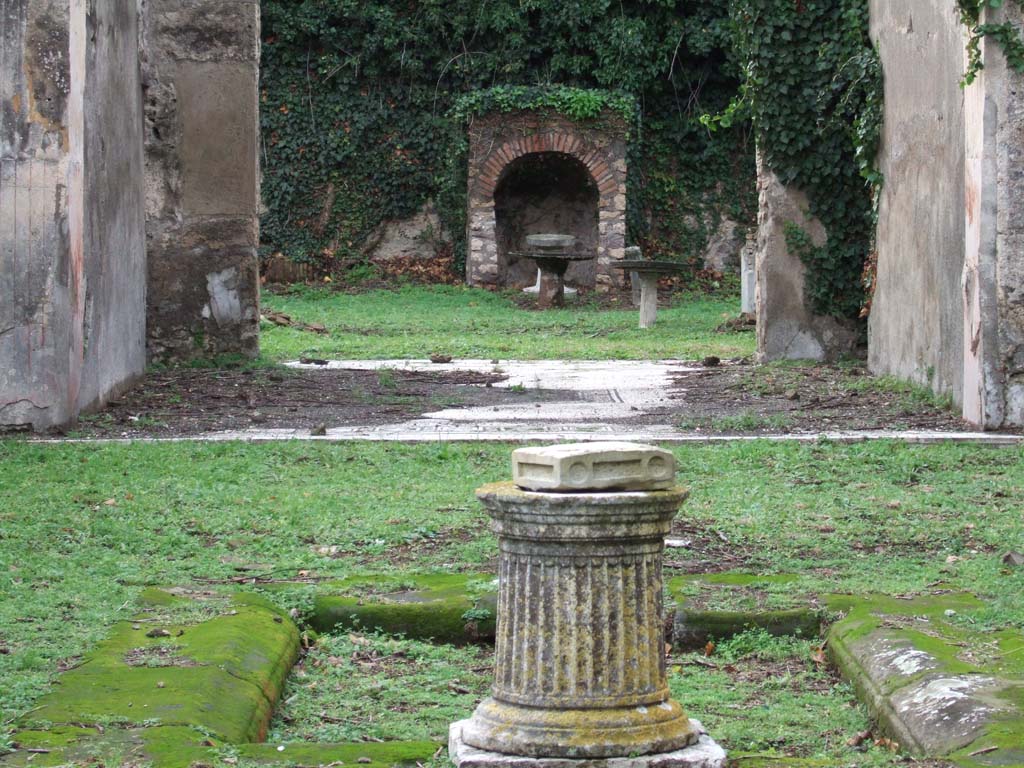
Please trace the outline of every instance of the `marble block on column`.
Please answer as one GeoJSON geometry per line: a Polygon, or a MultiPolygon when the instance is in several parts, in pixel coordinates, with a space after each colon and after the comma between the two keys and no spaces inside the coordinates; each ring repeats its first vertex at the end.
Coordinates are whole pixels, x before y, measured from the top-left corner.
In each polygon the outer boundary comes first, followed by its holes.
{"type": "Polygon", "coordinates": [[[593,442],[518,449],[512,453],[513,481],[521,488],[534,491],[595,491],[613,489],[628,491],[664,490],[673,487],[675,478],[676,460],[671,452],[653,446],[622,442],[593,442]]]}

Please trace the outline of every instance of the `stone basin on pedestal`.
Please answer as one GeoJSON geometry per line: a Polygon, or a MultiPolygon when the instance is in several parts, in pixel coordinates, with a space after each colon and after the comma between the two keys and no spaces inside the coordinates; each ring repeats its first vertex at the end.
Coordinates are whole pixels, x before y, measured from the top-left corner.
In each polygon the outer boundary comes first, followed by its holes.
{"type": "Polygon", "coordinates": [[[493,694],[479,706],[471,719],[451,725],[449,750],[458,768],[656,768],[723,768],[726,755],[670,696],[666,673],[662,567],[664,538],[688,491],[675,486],[675,457],[661,448],[625,443],[591,443],[516,450],[513,454],[513,482],[498,483],[481,487],[476,494],[487,510],[499,540],[499,587],[493,694]]]}
{"type": "Polygon", "coordinates": [[[564,276],[571,262],[592,260],[595,255],[572,252],[578,240],[575,236],[560,234],[535,234],[526,237],[527,251],[523,254],[536,262],[540,271],[538,302],[540,308],[560,307],[564,305],[565,288],[564,283],[564,276]]]}

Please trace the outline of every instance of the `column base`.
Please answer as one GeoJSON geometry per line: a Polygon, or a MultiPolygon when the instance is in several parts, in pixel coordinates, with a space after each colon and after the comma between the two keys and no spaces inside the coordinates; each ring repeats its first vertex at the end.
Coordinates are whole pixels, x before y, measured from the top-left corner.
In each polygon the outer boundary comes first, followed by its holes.
{"type": "Polygon", "coordinates": [[[463,728],[470,724],[469,719],[451,724],[449,735],[449,757],[457,768],[726,768],[727,760],[725,750],[707,735],[700,723],[695,720],[688,720],[689,726],[697,740],[693,745],[674,751],[627,757],[593,758],[546,757],[542,758],[513,755],[487,751],[471,747],[462,740],[463,728]]]}
{"type": "Polygon", "coordinates": [[[596,758],[603,759],[628,756],[671,752],[693,744],[699,735],[691,726],[691,722],[677,702],[671,700],[645,706],[591,709],[570,709],[560,710],[523,706],[487,698],[477,709],[471,719],[464,724],[462,734],[467,745],[478,749],[540,758],[561,757],[573,759],[596,758]]]}

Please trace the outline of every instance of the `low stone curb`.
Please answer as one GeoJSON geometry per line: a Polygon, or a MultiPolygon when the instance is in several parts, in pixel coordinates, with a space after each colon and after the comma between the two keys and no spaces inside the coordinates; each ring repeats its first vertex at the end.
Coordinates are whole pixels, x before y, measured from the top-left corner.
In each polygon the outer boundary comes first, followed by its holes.
{"type": "Polygon", "coordinates": [[[497,582],[493,575],[457,575],[442,574],[415,576],[354,576],[344,580],[319,585],[310,624],[316,631],[324,633],[338,629],[376,629],[413,638],[459,645],[472,642],[493,641],[495,633],[496,599],[497,582]],[[363,594],[369,588],[373,594],[363,594]]]}
{"type": "Polygon", "coordinates": [[[102,755],[113,764],[179,768],[220,763],[224,747],[251,763],[279,766],[345,764],[382,768],[431,760],[441,746],[432,742],[400,742],[373,744],[261,743],[287,678],[299,656],[300,634],[292,619],[268,601],[249,592],[230,595],[206,593],[196,598],[148,588],[139,600],[145,611],[132,621],[118,622],[110,633],[78,666],[62,674],[34,709],[17,723],[13,752],[0,756],[0,766],[55,766],[92,764],[102,755]],[[174,619],[176,610],[207,615],[205,620],[174,619]]]}
{"type": "Polygon", "coordinates": [[[903,748],[919,756],[951,759],[963,767],[1024,765],[1024,634],[1017,631],[982,633],[953,622],[951,618],[977,609],[981,604],[969,594],[942,594],[908,601],[879,596],[866,598],[832,597],[828,602],[832,609],[845,611],[846,617],[832,626],[827,637],[829,653],[845,677],[850,680],[884,731],[903,748]]]}
{"type": "MultiPolygon", "coordinates": [[[[317,632],[329,632],[339,629],[378,629],[391,634],[402,634],[410,638],[457,644],[494,641],[497,578],[483,574],[464,575],[454,574],[400,576],[367,574],[317,585],[311,624],[317,632]]],[[[752,629],[762,629],[776,636],[794,635],[817,637],[821,631],[822,609],[812,604],[781,610],[700,610],[688,608],[681,592],[684,583],[704,583],[699,577],[671,578],[667,584],[671,599],[676,605],[672,618],[674,643],[679,649],[689,650],[702,647],[710,640],[727,638],[752,629]]],[[[786,576],[758,576],[743,574],[719,574],[708,577],[709,583],[728,576],[739,585],[750,586],[786,580],[786,576]]],[[[269,585],[271,589],[310,588],[305,584],[269,585]]]]}
{"type": "Polygon", "coordinates": [[[734,636],[748,630],[762,630],[773,636],[798,636],[808,638],[816,637],[820,634],[822,618],[821,612],[813,608],[804,608],[758,612],[750,611],[710,611],[692,610],[681,607],[676,611],[673,627],[673,644],[679,649],[690,650],[702,648],[710,641],[734,636]]]}
{"type": "Polygon", "coordinates": [[[14,741],[42,750],[58,736],[54,752],[78,751],[94,741],[109,743],[123,736],[125,750],[135,744],[128,734],[132,728],[148,730],[147,725],[201,731],[211,738],[235,744],[263,739],[286,679],[299,655],[300,633],[291,619],[269,602],[253,594],[217,595],[211,593],[196,600],[149,588],[140,599],[145,612],[132,621],[117,622],[109,635],[74,668],[60,675],[52,691],[41,698],[35,708],[19,722],[14,741]],[[179,610],[211,616],[205,621],[182,619],[179,610]],[[117,729],[104,727],[111,722],[119,724],[117,729]]]}

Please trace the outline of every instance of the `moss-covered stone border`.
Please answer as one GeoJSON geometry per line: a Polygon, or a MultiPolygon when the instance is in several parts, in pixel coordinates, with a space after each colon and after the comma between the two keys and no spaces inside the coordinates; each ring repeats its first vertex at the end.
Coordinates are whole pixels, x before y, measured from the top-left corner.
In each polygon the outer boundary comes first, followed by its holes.
{"type": "Polygon", "coordinates": [[[433,742],[401,742],[378,744],[263,744],[267,728],[288,676],[300,655],[300,631],[289,615],[263,597],[250,593],[218,594],[147,589],[140,598],[141,613],[132,620],[115,623],[109,636],[75,667],[61,675],[53,689],[39,700],[38,706],[20,720],[13,738],[14,751],[0,757],[0,766],[56,766],[94,764],[98,759],[107,764],[145,764],[160,768],[181,768],[218,763],[229,755],[266,765],[319,765],[348,763],[380,768],[429,760],[439,747],[433,742]]]}
{"type": "Polygon", "coordinates": [[[1024,633],[1013,629],[985,633],[971,626],[971,613],[984,607],[972,594],[941,592],[907,599],[879,595],[863,597],[832,596],[825,599],[829,608],[845,615],[829,629],[827,647],[831,658],[887,733],[905,749],[926,757],[942,757],[964,767],[1024,765],[1024,633]],[[923,729],[917,710],[941,721],[941,728],[923,729]]]}

